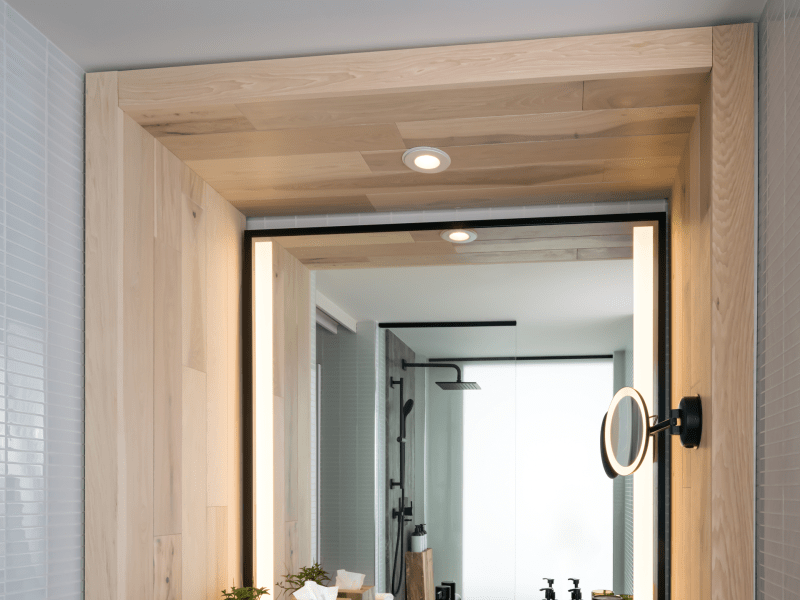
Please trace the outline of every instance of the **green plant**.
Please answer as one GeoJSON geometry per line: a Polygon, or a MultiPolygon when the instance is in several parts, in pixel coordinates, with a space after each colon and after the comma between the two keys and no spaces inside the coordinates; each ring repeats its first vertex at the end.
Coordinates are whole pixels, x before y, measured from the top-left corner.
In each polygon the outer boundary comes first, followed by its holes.
{"type": "Polygon", "coordinates": [[[328,573],[324,571],[319,563],[315,563],[310,567],[304,567],[296,574],[287,574],[284,578],[284,582],[278,582],[277,585],[283,590],[283,594],[287,593],[292,594],[304,586],[306,581],[312,581],[320,585],[324,585],[331,580],[328,573]]]}
{"type": "Polygon", "coordinates": [[[269,595],[267,588],[245,587],[236,588],[233,584],[230,591],[222,590],[222,598],[228,600],[256,600],[264,595],[269,595]]]}

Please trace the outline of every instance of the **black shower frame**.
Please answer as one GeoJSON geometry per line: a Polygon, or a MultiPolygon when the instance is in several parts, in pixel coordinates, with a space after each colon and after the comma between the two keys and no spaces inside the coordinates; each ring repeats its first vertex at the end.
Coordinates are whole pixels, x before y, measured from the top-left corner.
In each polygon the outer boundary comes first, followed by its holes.
{"type": "MultiPolygon", "coordinates": [[[[255,239],[314,235],[319,235],[486,228],[626,222],[658,222],[658,385],[658,415],[667,415],[670,409],[669,329],[671,320],[671,305],[667,305],[670,294],[670,251],[668,229],[669,223],[665,212],[602,215],[584,215],[534,218],[448,221],[421,223],[409,223],[254,230],[245,230],[243,238],[242,307],[242,462],[243,476],[242,531],[243,585],[253,585],[253,424],[252,285],[252,244],[255,239]]],[[[666,436],[657,436],[654,442],[657,467],[654,471],[655,496],[658,500],[654,528],[655,546],[656,600],[670,600],[671,538],[670,507],[671,503],[670,472],[671,449],[666,436]]]]}

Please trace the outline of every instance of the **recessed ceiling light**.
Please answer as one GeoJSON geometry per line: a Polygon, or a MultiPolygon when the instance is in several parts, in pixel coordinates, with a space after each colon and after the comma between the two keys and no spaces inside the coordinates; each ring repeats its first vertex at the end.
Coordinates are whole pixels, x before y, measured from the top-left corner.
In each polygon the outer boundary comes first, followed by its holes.
{"type": "Polygon", "coordinates": [[[417,147],[408,150],[404,153],[402,159],[405,165],[416,171],[426,173],[435,173],[443,171],[449,167],[451,162],[450,158],[446,153],[439,149],[430,147],[417,147]]]}
{"type": "Polygon", "coordinates": [[[441,237],[446,241],[457,243],[468,243],[473,241],[477,238],[477,234],[475,231],[462,229],[456,229],[452,230],[447,230],[441,233],[441,237]]]}

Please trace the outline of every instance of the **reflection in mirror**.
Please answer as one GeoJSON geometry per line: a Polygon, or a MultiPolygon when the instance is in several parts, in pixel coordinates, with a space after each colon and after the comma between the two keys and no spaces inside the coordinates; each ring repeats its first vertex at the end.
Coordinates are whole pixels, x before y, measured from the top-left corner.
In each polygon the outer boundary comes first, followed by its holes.
{"type": "MultiPolygon", "coordinates": [[[[355,254],[403,244],[441,244],[440,232],[396,232],[372,235],[347,249],[347,234],[320,241],[287,239],[287,247],[314,269],[316,289],[342,318],[332,324],[323,314],[316,329],[318,467],[315,522],[316,557],[329,574],[341,569],[366,575],[364,584],[400,600],[417,600],[414,550],[429,548],[435,586],[451,581],[461,599],[541,600],[541,577],[554,578],[556,598],[570,599],[570,577],[578,577],[586,600],[594,588],[633,593],[633,477],[607,478],[596,465],[597,425],[615,391],[632,384],[632,265],[629,255],[611,260],[486,264],[506,251],[535,252],[557,240],[560,245],[586,234],[559,225],[550,239],[543,227],[478,229],[476,242],[445,250],[415,265],[368,266],[355,254]],[[437,382],[456,380],[453,368],[403,367],[403,363],[445,363],[459,366],[463,381],[476,382],[481,389],[443,389],[437,382]],[[513,320],[517,326],[464,326],[469,320],[513,320]],[[424,321],[450,326],[380,326],[424,321]],[[481,264],[468,264],[472,256],[481,257],[481,264]],[[332,256],[317,259],[320,248],[332,256]]],[[[637,407],[629,399],[608,416],[614,427],[611,446],[620,463],[632,464],[642,435],[637,407]]],[[[631,242],[630,223],[615,223],[596,233],[623,247],[631,242]]]]}
{"type": "Polygon", "coordinates": [[[632,397],[627,396],[618,403],[611,418],[611,429],[612,451],[618,462],[625,467],[632,465],[638,454],[643,440],[644,433],[641,426],[642,418],[641,410],[632,397]]]}

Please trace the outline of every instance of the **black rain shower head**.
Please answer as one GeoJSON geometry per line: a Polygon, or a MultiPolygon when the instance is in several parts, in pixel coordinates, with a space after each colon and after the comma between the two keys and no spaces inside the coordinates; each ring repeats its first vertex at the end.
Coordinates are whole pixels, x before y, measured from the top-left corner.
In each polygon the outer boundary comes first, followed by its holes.
{"type": "Polygon", "coordinates": [[[475,382],[463,382],[460,381],[456,382],[435,382],[441,389],[449,391],[481,390],[480,386],[475,382]]]}
{"type": "Polygon", "coordinates": [[[457,381],[453,382],[436,382],[439,387],[444,390],[449,391],[481,390],[480,386],[474,382],[461,382],[462,374],[461,369],[458,365],[449,363],[409,363],[402,359],[402,367],[404,370],[409,367],[415,367],[428,368],[439,367],[454,368],[457,373],[457,381]]]}

